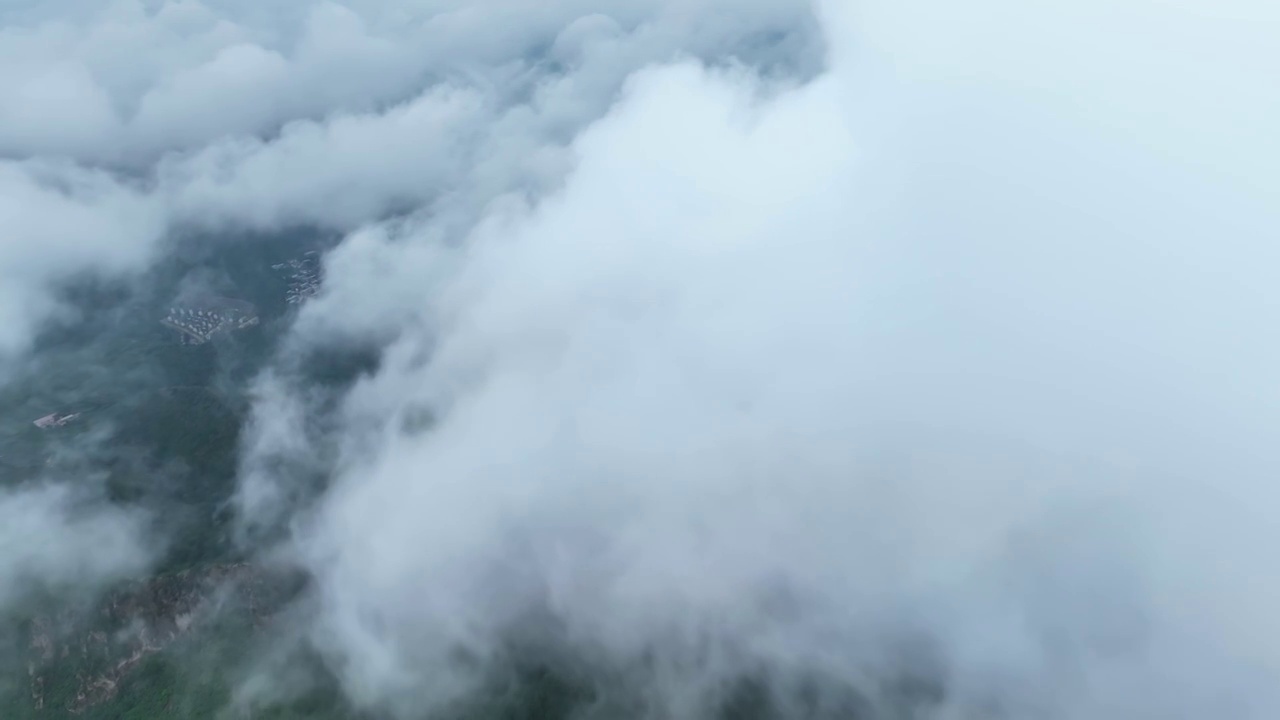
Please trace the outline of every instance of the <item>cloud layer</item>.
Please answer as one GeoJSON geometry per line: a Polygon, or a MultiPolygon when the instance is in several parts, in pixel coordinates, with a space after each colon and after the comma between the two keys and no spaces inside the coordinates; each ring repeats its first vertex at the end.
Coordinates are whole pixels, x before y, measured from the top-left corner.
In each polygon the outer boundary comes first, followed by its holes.
{"type": "MultiPolygon", "coordinates": [[[[804,3],[707,1],[692,3],[620,2],[601,15],[591,3],[299,2],[270,7],[236,2],[7,3],[0,16],[0,217],[5,227],[0,260],[0,380],[13,362],[27,359],[41,330],[74,315],[63,290],[84,278],[131,281],[184,245],[236,241],[248,233],[269,243],[277,232],[301,227],[346,233],[389,217],[430,214],[438,235],[455,239],[467,232],[497,196],[537,196],[560,183],[572,160],[565,147],[583,126],[606,112],[626,75],[645,64],[688,56],[722,64],[744,61],[778,77],[813,74],[822,60],[813,22],[804,3]]],[[[145,518],[89,506],[72,513],[58,497],[39,502],[15,495],[26,524],[59,541],[33,541],[30,549],[12,548],[14,594],[31,584],[60,588],[73,576],[89,588],[144,569],[147,554],[136,551],[145,518]]],[[[375,340],[393,336],[416,310],[402,311],[373,322],[316,316],[321,327],[372,328],[375,340]]],[[[254,458],[290,450],[287,430],[247,441],[246,497],[256,478],[254,458]]],[[[362,296],[360,275],[339,272],[333,285],[362,296]]],[[[416,289],[405,285],[397,297],[417,305],[416,289]]],[[[370,261],[354,240],[350,254],[357,264],[370,261]]],[[[384,311],[385,295],[366,309],[384,311]]],[[[398,263],[400,250],[388,248],[387,258],[398,263]]]]}
{"type": "Polygon", "coordinates": [[[737,678],[765,671],[784,708],[801,677],[818,677],[887,704],[903,644],[924,636],[945,690],[938,717],[987,711],[1054,717],[1185,717],[1208,712],[1263,718],[1275,708],[1269,610],[1280,587],[1260,575],[1271,538],[1270,386],[1277,345],[1268,338],[1276,213],[1264,200],[1269,145],[1249,118],[1275,110],[1264,76],[1275,55],[1260,44],[1225,45],[1240,21],[1190,4],[1156,13],[1135,5],[1028,11],[996,3],[955,11],[923,3],[827,14],[833,69],[805,87],[773,95],[747,74],[683,64],[638,73],[610,115],[574,141],[574,169],[562,190],[533,205],[496,208],[474,228],[459,256],[441,258],[430,219],[395,236],[403,263],[387,276],[440,277],[417,296],[421,310],[378,373],[348,398],[352,444],[339,482],[297,541],[325,588],[319,641],[335,653],[356,698],[417,706],[461,687],[458,649],[492,659],[534,609],[552,619],[554,642],[636,678],[660,716],[705,716],[737,678]],[[1160,20],[1163,41],[1192,37],[1224,50],[1219,60],[1186,59],[1129,31],[1160,20]],[[437,419],[429,432],[403,430],[402,419],[426,407],[437,419]]]}
{"type": "Polygon", "coordinates": [[[261,378],[237,505],[244,530],[289,527],[287,552],[316,575],[315,614],[305,629],[355,702],[409,717],[463,698],[526,643],[537,654],[591,666],[597,688],[636,714],[702,718],[726,706],[745,677],[763,683],[784,716],[818,703],[837,715],[854,696],[889,713],[904,677],[923,676],[941,691],[908,693],[935,718],[1001,716],[1069,718],[1274,717],[1280,642],[1269,619],[1280,589],[1267,572],[1272,530],[1277,306],[1272,121],[1277,117],[1275,11],[1261,2],[1083,2],[1055,9],[994,0],[957,6],[934,1],[805,4],[797,0],[580,2],[85,3],[65,1],[0,11],[0,97],[25,99],[0,111],[0,217],[19,230],[0,252],[6,326],[0,353],[17,353],[57,310],[55,284],[80,272],[134,273],[183,237],[313,226],[346,235],[327,259],[327,293],[305,308],[274,371],[261,378]],[[321,423],[296,359],[317,348],[373,343],[382,360],[321,423]],[[297,467],[332,476],[329,491],[298,508],[297,467]]]}
{"type": "Polygon", "coordinates": [[[620,80],[634,68],[682,54],[722,61],[747,48],[764,62],[816,69],[820,56],[805,39],[813,34],[804,3],[764,0],[755,2],[619,3],[603,16],[586,2],[386,3],[290,2],[268,9],[237,2],[121,2],[101,4],[66,2],[8,4],[0,13],[0,158],[4,158],[6,246],[0,264],[11,297],[0,355],[23,351],[38,324],[57,316],[50,287],[82,272],[118,275],[141,269],[162,251],[164,236],[196,231],[275,230],[303,225],[350,231],[362,224],[440,202],[470,175],[477,190],[445,205],[471,218],[492,195],[554,183],[563,169],[554,152],[582,125],[605,111],[620,80]],[[65,253],[70,242],[93,252],[65,253]]]}

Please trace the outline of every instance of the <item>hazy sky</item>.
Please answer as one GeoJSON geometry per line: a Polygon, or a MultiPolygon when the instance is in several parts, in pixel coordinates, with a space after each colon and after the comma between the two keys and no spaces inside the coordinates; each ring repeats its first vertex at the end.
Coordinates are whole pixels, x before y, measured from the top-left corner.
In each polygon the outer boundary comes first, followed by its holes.
{"type": "Polygon", "coordinates": [[[1280,586],[1272,567],[1280,360],[1275,121],[1280,119],[1280,10],[1261,0],[1014,2],[732,0],[100,3],[48,1],[0,8],[0,353],[22,354],[35,328],[57,316],[50,285],[85,270],[124,276],[148,267],[178,231],[322,227],[347,237],[328,259],[328,287],[292,329],[291,348],[361,340],[384,345],[384,363],[346,397],[323,451],[334,454],[333,487],[315,508],[296,515],[277,459],[316,455],[304,422],[308,399],[282,366],[262,378],[237,501],[243,528],[292,522],[286,552],[317,575],[316,615],[304,633],[331,660],[352,700],[408,714],[461,695],[480,674],[455,663],[458,649],[494,661],[528,617],[550,618],[544,642],[645,687],[657,717],[703,717],[736,676],[763,675],[784,699],[803,676],[877,697],[902,666],[902,645],[921,639],[948,690],[929,717],[960,718],[995,707],[1017,718],[1273,718],[1279,710],[1280,586]]]}

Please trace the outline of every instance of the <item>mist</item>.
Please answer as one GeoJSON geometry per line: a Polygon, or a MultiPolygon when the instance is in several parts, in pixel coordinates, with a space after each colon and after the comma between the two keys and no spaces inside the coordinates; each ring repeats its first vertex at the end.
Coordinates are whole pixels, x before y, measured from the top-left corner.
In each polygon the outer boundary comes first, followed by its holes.
{"type": "MultiPolygon", "coordinates": [[[[1253,0],[1049,4],[905,2],[594,2],[80,3],[67,0],[0,9],[0,82],[0,214],[14,239],[0,244],[0,358],[29,358],[41,331],[66,320],[59,287],[83,275],[133,282],[175,254],[280,243],[292,231],[324,233],[324,291],[304,304],[249,387],[231,510],[239,553],[303,570],[311,580],[235,697],[246,712],[270,707],[290,687],[332,683],[346,703],[377,718],[465,717],[532,667],[559,679],[579,701],[564,717],[1271,718],[1280,712],[1280,638],[1270,617],[1280,595],[1271,567],[1279,361],[1274,120],[1280,119],[1280,11],[1253,0]],[[320,382],[313,367],[337,357],[357,356],[350,379],[320,382]],[[291,661],[294,649],[319,663],[316,674],[291,661]]],[[[0,573],[55,585],[88,565],[110,580],[146,570],[145,514],[68,520],[54,494],[25,511],[68,537],[109,538],[36,556],[19,543],[0,551],[0,573]]]]}
{"type": "MultiPolygon", "coordinates": [[[[609,115],[575,138],[566,185],[539,201],[496,203],[456,252],[441,251],[433,219],[389,230],[392,246],[353,237],[353,246],[400,259],[379,265],[385,285],[412,284],[419,293],[386,292],[388,314],[418,307],[375,374],[351,391],[337,483],[298,527],[293,544],[320,580],[321,606],[313,632],[357,701],[413,715],[463,697],[536,621],[539,652],[575,656],[636,693],[639,714],[693,718],[722,710],[742,678],[761,679],[782,714],[801,713],[808,680],[833,697],[852,692],[879,713],[892,713],[899,676],[926,675],[942,689],[920,701],[927,716],[1143,717],[1266,716],[1274,710],[1277,663],[1268,617],[1278,589],[1265,573],[1273,474],[1271,381],[1275,211],[1263,198],[1273,154],[1253,118],[1274,114],[1274,52],[1237,22],[1264,9],[1088,5],[1054,12],[994,3],[948,11],[928,2],[899,7],[825,8],[829,71],[804,86],[778,91],[748,72],[683,63],[636,72],[609,115]],[[427,410],[431,429],[405,430],[405,418],[427,410]],[[1218,51],[1181,56],[1177,39],[1218,51]]],[[[341,317],[345,308],[320,302],[315,311],[341,317]]],[[[369,316],[367,280],[357,312],[369,316]]]]}
{"type": "MultiPolygon", "coordinates": [[[[589,658],[638,687],[644,714],[701,717],[721,709],[741,678],[762,678],[783,715],[800,712],[805,678],[834,695],[852,690],[889,714],[897,674],[934,673],[941,696],[924,702],[928,716],[1165,717],[1269,715],[1277,664],[1268,617],[1278,586],[1266,578],[1273,472],[1271,379],[1275,211],[1263,200],[1267,141],[1231,119],[1273,110],[1259,46],[1236,46],[1260,74],[1223,83],[1203,55],[1142,63],[1131,29],[1158,19],[1205,42],[1203,9],[1093,6],[1055,13],[986,5],[951,15],[930,4],[901,9],[872,4],[853,14],[832,6],[825,25],[834,66],[807,86],[773,94],[750,74],[683,64],[633,74],[617,106],[573,142],[574,167],[562,189],[537,203],[495,209],[469,235],[449,276],[424,287],[422,320],[386,353],[384,367],[348,397],[352,441],[337,484],[294,541],[323,584],[318,641],[335,655],[354,697],[416,712],[479,681],[456,654],[500,663],[520,625],[541,617],[551,651],[589,658]],[[437,419],[429,431],[403,431],[400,419],[423,406],[437,419]],[[902,660],[921,641],[929,657],[902,660]]],[[[413,265],[415,238],[432,243],[429,222],[398,235],[407,274],[435,279],[440,258],[413,265]]]]}
{"type": "Polygon", "coordinates": [[[9,612],[18,604],[42,593],[66,593],[131,576],[145,568],[152,558],[146,535],[140,531],[140,520],[127,511],[104,509],[98,499],[64,484],[49,484],[42,487],[6,492],[0,496],[0,514],[3,518],[3,534],[0,538],[0,581],[5,589],[0,594],[0,611],[9,612]]]}

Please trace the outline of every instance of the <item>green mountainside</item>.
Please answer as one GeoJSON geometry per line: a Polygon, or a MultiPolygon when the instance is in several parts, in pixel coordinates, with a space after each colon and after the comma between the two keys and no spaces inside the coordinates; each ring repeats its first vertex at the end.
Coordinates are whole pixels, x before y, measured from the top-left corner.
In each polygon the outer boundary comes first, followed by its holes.
{"type": "MultiPolygon", "coordinates": [[[[91,485],[111,503],[147,511],[164,550],[152,576],[127,582],[98,598],[36,597],[12,617],[2,618],[3,679],[0,683],[0,715],[7,719],[75,717],[91,719],[210,718],[226,716],[236,686],[254,650],[304,581],[297,573],[260,567],[231,543],[229,501],[235,488],[240,436],[248,407],[247,384],[268,363],[297,303],[298,280],[289,275],[288,261],[316,247],[313,237],[262,242],[209,243],[210,251],[172,260],[131,287],[69,286],[63,299],[77,312],[73,320],[49,329],[40,340],[32,361],[0,393],[0,481],[10,488],[54,480],[91,485]],[[161,324],[171,302],[195,286],[195,293],[218,293],[260,313],[260,322],[217,335],[204,344],[183,344],[181,334],[161,324]],[[34,422],[51,414],[69,420],[43,429],[34,422]]],[[[333,688],[257,717],[346,717],[333,688]]]]}

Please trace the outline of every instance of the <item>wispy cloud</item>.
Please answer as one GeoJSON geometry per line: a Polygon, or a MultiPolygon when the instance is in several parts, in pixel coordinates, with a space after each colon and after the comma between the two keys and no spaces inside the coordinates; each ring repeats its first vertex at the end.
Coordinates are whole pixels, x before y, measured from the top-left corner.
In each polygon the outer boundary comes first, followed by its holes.
{"type": "Polygon", "coordinates": [[[48,484],[43,486],[0,492],[0,611],[10,611],[15,603],[28,599],[31,592],[65,593],[96,588],[101,584],[128,577],[146,568],[155,554],[138,513],[107,508],[97,499],[63,484],[48,484]]]}

